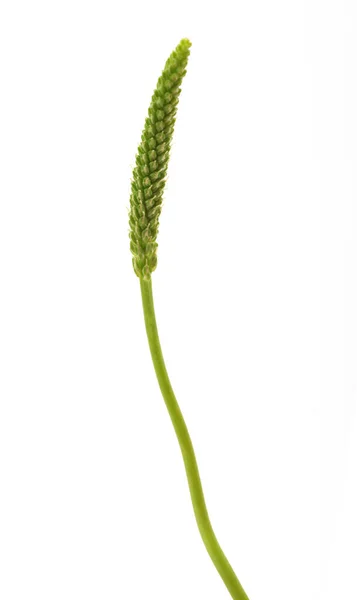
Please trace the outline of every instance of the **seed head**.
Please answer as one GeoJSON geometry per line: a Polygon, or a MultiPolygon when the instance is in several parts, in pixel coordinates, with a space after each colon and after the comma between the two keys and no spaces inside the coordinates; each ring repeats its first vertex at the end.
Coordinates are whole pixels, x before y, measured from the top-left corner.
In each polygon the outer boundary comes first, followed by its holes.
{"type": "Polygon", "coordinates": [[[182,80],[185,74],[191,44],[189,40],[183,39],[169,57],[152,97],[136,158],[131,187],[129,222],[130,226],[130,248],[133,255],[133,265],[136,275],[143,279],[149,279],[157,264],[157,236],[170,150],[182,80]]]}

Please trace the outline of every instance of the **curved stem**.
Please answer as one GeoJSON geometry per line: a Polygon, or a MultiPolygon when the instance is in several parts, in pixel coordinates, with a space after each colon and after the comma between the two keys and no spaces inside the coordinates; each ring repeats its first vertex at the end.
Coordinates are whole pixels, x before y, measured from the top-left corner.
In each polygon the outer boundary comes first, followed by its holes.
{"type": "Polygon", "coordinates": [[[154,308],[151,280],[140,279],[142,301],[147,335],[153,362],[158,382],[180,446],[185,468],[194,512],[199,531],[208,553],[221,577],[234,600],[249,600],[219,544],[211,525],[205,501],[197,463],[193,447],[187,427],[173,391],[165,365],[158,334],[154,308]]]}

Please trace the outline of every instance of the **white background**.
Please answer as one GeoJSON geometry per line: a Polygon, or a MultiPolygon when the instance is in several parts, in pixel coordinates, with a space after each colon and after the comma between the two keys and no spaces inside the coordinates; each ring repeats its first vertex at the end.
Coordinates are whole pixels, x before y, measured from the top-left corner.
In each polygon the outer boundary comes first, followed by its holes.
{"type": "Polygon", "coordinates": [[[222,599],[229,595],[206,554],[195,525],[179,450],[154,376],[144,332],[138,281],[132,271],[128,245],[128,210],[131,171],[151,94],[168,55],[183,36],[194,43],[180,104],[159,236],[159,266],[153,278],[157,315],[167,365],[195,445],[210,514],[216,533],[251,600],[355,600],[357,596],[357,468],[356,393],[357,330],[356,235],[357,85],[356,3],[352,0],[176,2],[153,1],[2,1],[0,12],[0,510],[0,597],[5,600],[222,599]]]}

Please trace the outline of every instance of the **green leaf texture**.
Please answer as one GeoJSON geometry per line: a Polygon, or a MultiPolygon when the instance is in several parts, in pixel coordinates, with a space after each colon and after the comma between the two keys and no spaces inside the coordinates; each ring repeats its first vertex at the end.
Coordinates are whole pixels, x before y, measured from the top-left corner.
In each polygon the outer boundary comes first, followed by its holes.
{"type": "Polygon", "coordinates": [[[169,57],[152,97],[136,158],[136,163],[131,184],[130,211],[129,217],[130,231],[130,248],[133,255],[133,265],[135,273],[139,278],[149,280],[157,264],[157,240],[158,229],[171,145],[182,80],[185,74],[191,44],[189,40],[183,39],[169,57]]]}

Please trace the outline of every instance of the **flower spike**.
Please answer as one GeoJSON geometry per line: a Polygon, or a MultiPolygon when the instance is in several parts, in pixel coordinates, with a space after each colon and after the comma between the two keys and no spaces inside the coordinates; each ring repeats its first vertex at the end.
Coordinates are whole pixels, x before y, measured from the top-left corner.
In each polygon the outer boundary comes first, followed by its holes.
{"type": "Polygon", "coordinates": [[[136,158],[136,164],[131,185],[130,210],[129,220],[130,226],[130,248],[133,255],[133,268],[139,278],[149,280],[157,264],[157,238],[160,215],[168,165],[170,148],[173,136],[175,120],[181,89],[181,84],[186,71],[191,43],[188,39],[182,39],[167,61],[152,97],[136,158]]]}

